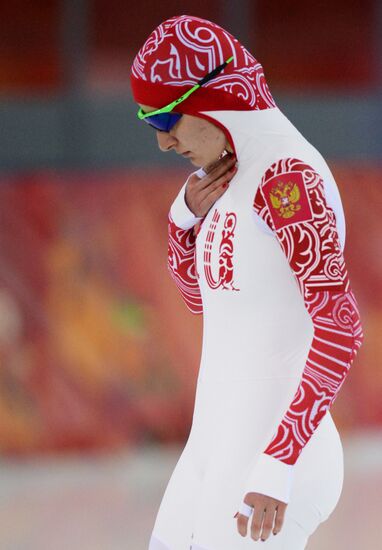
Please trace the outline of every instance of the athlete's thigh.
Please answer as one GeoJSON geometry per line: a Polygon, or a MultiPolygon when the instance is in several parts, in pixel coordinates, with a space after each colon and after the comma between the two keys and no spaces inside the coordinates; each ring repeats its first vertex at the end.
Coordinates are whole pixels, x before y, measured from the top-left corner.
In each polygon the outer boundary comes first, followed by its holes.
{"type": "MultiPolygon", "coordinates": [[[[215,439],[214,450],[210,456],[201,488],[196,512],[193,543],[195,548],[200,547],[209,550],[236,550],[252,548],[256,542],[251,537],[249,531],[246,537],[242,537],[237,530],[237,521],[234,516],[244,495],[243,490],[248,472],[248,468],[251,464],[250,456],[255,456],[256,452],[253,442],[256,438],[251,438],[247,427],[245,436],[240,440],[238,435],[227,429],[228,421],[225,425],[225,437],[220,436],[215,439]]],[[[307,491],[300,491],[298,485],[286,510],[284,525],[280,533],[261,543],[265,547],[270,549],[301,550],[305,548],[309,536],[317,527],[321,520],[320,514],[314,504],[316,498],[307,491]]]]}
{"type": "Polygon", "coordinates": [[[199,497],[201,485],[201,480],[196,472],[189,446],[187,444],[177,463],[165,490],[157,514],[150,541],[150,550],[154,550],[168,547],[173,550],[189,549],[191,542],[194,521],[195,509],[197,505],[199,497]]]}
{"type": "Polygon", "coordinates": [[[343,482],[343,452],[340,438],[332,419],[327,413],[313,435],[304,448],[294,468],[294,477],[291,496],[291,504],[295,504],[298,514],[295,518],[309,533],[316,529],[318,524],[326,520],[334,510],[340,498],[343,482]]]}

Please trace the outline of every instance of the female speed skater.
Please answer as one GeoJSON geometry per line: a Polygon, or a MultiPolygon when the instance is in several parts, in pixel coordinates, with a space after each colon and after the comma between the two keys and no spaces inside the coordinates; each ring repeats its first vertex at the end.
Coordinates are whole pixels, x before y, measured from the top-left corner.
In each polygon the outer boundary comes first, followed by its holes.
{"type": "Polygon", "coordinates": [[[165,490],[151,535],[149,550],[245,550],[258,543],[272,550],[303,550],[309,537],[336,507],[343,485],[343,453],[340,438],[329,410],[336,398],[363,339],[359,313],[344,260],[345,224],[341,200],[333,175],[320,153],[307,141],[277,107],[267,85],[261,64],[226,30],[209,21],[187,15],[168,18],[153,31],[135,57],[131,71],[132,94],[139,107],[138,117],[155,129],[160,150],[185,155],[196,169],[182,186],[171,207],[168,218],[168,268],[190,312],[203,315],[203,345],[190,435],[165,490]]]}

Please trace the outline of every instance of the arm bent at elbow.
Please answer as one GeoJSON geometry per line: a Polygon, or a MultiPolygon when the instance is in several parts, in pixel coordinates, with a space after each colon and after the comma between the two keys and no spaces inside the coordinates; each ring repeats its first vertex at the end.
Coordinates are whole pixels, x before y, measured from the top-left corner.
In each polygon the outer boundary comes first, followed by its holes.
{"type": "Polygon", "coordinates": [[[195,262],[195,242],[196,238],[194,234],[193,227],[189,229],[183,229],[177,226],[174,222],[171,213],[169,213],[168,220],[168,257],[167,266],[172,277],[181,294],[184,301],[190,311],[195,314],[201,314],[203,309],[195,262]]]}
{"type": "Polygon", "coordinates": [[[336,226],[334,213],[326,201],[323,181],[319,174],[310,166],[297,159],[284,159],[273,165],[265,174],[255,196],[253,209],[271,228],[290,266],[313,324],[314,333],[311,345],[298,387],[290,405],[276,429],[273,438],[257,459],[247,480],[247,490],[265,494],[285,502],[289,502],[293,473],[293,466],[337,396],[358,350],[363,342],[363,334],[357,304],[351,288],[336,226]]]}

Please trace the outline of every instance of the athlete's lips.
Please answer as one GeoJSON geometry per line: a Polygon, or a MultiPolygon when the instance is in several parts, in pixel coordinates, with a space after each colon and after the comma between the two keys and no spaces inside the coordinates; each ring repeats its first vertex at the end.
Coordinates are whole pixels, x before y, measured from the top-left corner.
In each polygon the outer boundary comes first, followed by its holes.
{"type": "Polygon", "coordinates": [[[190,155],[192,153],[189,151],[185,151],[187,152],[180,153],[181,155],[186,157],[190,155]]]}

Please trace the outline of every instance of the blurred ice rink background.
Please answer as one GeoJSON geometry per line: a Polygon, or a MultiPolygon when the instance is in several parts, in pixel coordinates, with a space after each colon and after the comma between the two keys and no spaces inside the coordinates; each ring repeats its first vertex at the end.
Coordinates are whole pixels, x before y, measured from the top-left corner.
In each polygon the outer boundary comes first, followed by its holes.
{"type": "Polygon", "coordinates": [[[167,272],[167,211],[192,166],[176,155],[159,153],[154,133],[138,121],[129,86],[129,72],[133,56],[155,26],[172,15],[187,13],[213,20],[235,34],[264,66],[266,78],[278,106],[327,160],[339,185],[347,222],[345,256],[365,329],[365,342],[332,410],[344,443],[345,479],[343,495],[334,513],[309,540],[308,550],[378,550],[381,546],[379,521],[382,510],[382,315],[381,192],[382,160],[382,1],[325,0],[316,3],[299,0],[204,0],[133,3],[120,0],[15,0],[10,3],[0,0],[0,537],[0,550],[145,550],[163,492],[190,429],[201,342],[201,320],[187,312],[167,272]]]}
{"type": "MultiPolygon", "coordinates": [[[[146,549],[158,506],[170,475],[181,452],[181,447],[169,445],[165,447],[142,447],[130,453],[118,452],[108,456],[96,456],[41,458],[30,459],[22,462],[8,460],[1,463],[0,530],[2,549],[7,550],[106,550],[146,549]]],[[[380,549],[381,473],[382,448],[379,438],[364,434],[344,440],[346,469],[343,493],[340,502],[330,518],[312,536],[308,545],[309,550],[334,549],[338,550],[361,549],[376,550],[380,549]]]]}

